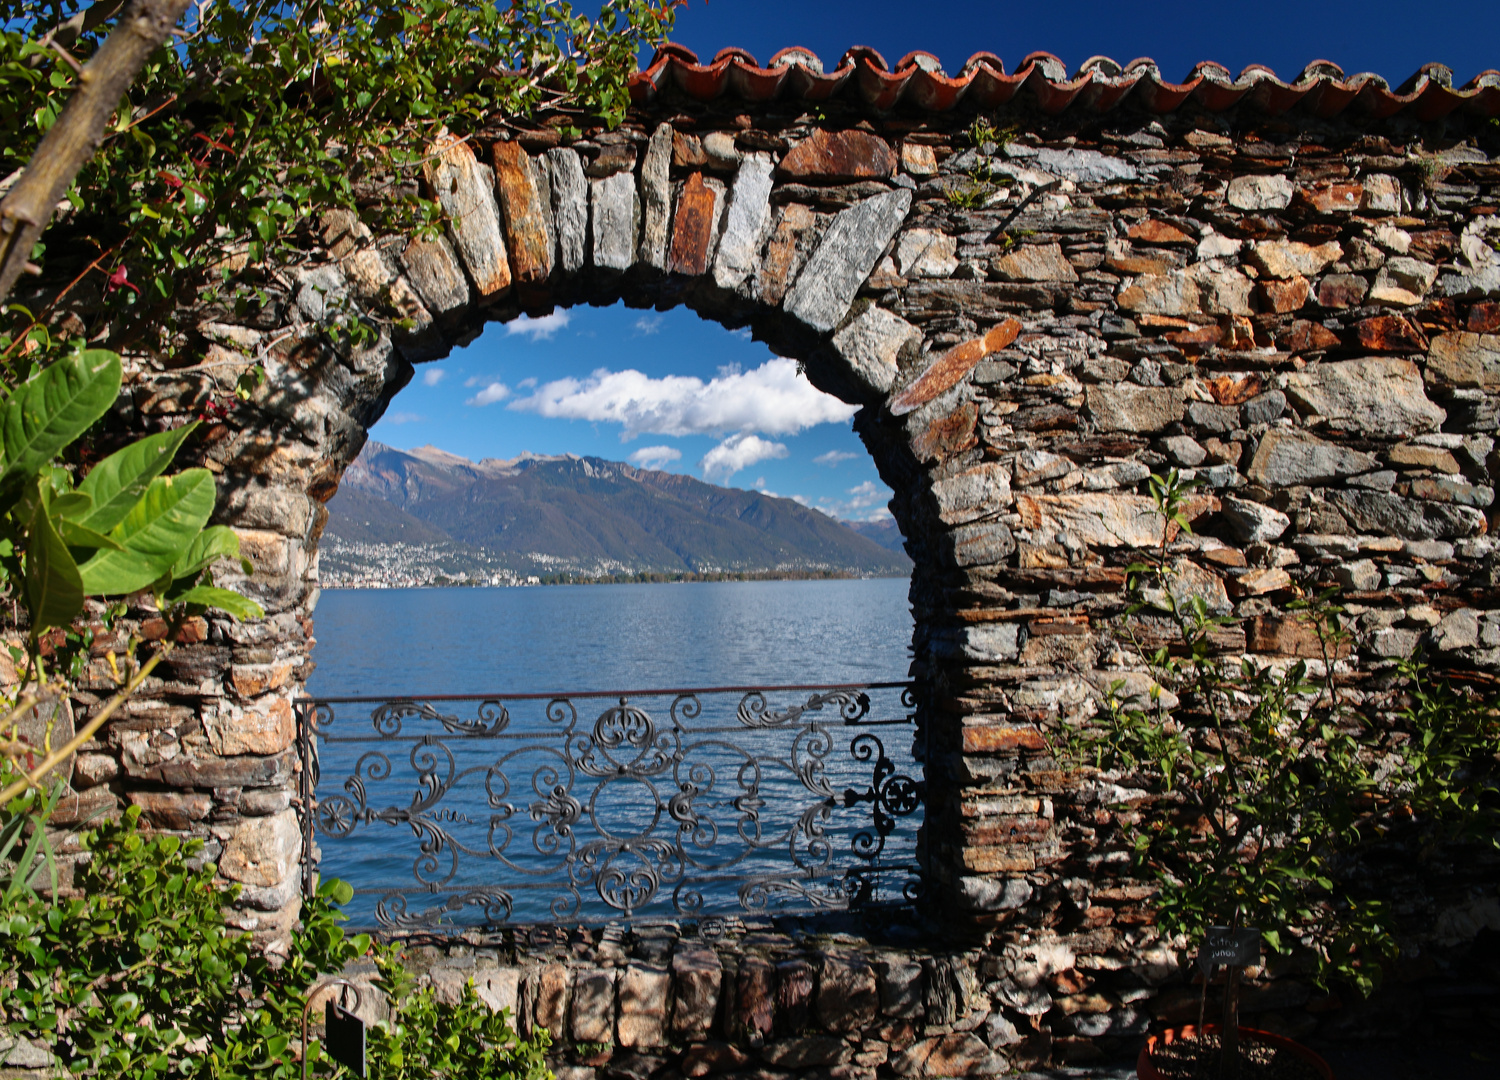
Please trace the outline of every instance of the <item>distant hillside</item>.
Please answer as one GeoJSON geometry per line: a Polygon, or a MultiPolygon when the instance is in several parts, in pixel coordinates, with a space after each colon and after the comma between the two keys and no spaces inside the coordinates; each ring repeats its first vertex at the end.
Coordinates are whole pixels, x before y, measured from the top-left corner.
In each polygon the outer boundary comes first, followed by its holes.
{"type": "Polygon", "coordinates": [[[847,522],[847,526],[854,531],[890,551],[904,554],[905,539],[893,519],[888,517],[878,521],[864,522],[847,522]]]}
{"type": "Polygon", "coordinates": [[[884,575],[909,573],[911,563],[899,549],[899,532],[894,550],[837,520],[788,500],[749,491],[716,487],[693,478],[590,457],[525,455],[509,461],[486,459],[476,463],[428,446],[405,452],[371,441],[345,474],[338,494],[330,502],[322,565],[334,574],[353,572],[382,545],[414,550],[429,549],[449,575],[470,561],[481,576],[503,569],[521,573],[566,571],[593,574],[632,572],[835,572],[884,575]]]}

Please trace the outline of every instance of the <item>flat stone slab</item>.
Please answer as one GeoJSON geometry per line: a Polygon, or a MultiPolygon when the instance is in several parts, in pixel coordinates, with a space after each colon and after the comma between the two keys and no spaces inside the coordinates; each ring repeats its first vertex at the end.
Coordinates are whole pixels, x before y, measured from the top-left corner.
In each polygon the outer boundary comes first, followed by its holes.
{"type": "Polygon", "coordinates": [[[905,218],[911,206],[912,193],[905,189],[898,189],[866,200],[840,213],[798,277],[785,302],[785,310],[811,328],[823,332],[833,329],[847,312],[856,294],[905,218]]]}

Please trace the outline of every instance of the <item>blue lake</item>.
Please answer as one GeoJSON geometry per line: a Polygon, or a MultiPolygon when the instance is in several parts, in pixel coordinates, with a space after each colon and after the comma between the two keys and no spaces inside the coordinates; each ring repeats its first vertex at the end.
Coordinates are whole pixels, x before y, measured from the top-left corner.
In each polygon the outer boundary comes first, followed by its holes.
{"type": "Polygon", "coordinates": [[[898,900],[915,856],[917,765],[901,687],[831,696],[808,692],[579,696],[663,688],[904,682],[912,629],[904,578],[852,581],[715,583],[479,589],[343,590],[325,592],[316,613],[314,697],[388,696],[430,701],[430,708],[377,711],[374,703],[335,703],[321,725],[319,802],[322,873],[348,879],[359,891],[349,911],[357,925],[397,925],[419,916],[446,924],[695,916],[835,906],[850,898],[898,900]],[[443,701],[434,696],[466,694],[491,700],[443,701]]]}

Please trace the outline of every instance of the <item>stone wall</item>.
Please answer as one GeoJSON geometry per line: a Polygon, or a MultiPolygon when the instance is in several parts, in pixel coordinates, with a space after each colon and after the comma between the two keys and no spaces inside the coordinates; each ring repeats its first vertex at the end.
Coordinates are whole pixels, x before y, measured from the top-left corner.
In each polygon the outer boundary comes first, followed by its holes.
{"type": "MultiPolygon", "coordinates": [[[[348,213],[308,226],[305,263],[239,271],[261,298],[247,306],[205,300],[133,354],[115,425],[123,434],[208,418],[198,456],[221,478],[220,520],[236,527],[256,574],[224,579],[266,606],[264,621],[195,620],[164,670],[74,765],[72,820],[134,802],[154,827],[204,836],[224,876],[246,887],[234,920],[274,949],[298,914],[300,845],[293,707],[314,664],[318,537],[341,473],[415,365],[471,340],[486,323],[575,303],[686,306],[803,361],[814,384],[863,407],[855,422],[887,485],[913,560],[914,675],[928,752],[925,855],[942,934],[924,948],[921,1041],[898,1048],[906,992],[875,955],[857,976],[869,1015],[828,1046],[850,1077],[932,1053],[1006,1052],[1010,1030],[1084,1056],[1095,1040],[1137,1035],[1160,975],[1180,979],[1177,956],[1152,933],[1148,883],[1134,879],[1115,815],[1140,795],[1052,756],[1049,727],[1087,721],[1110,682],[1144,695],[1150,681],[1114,633],[1132,550],[1160,537],[1144,480],[1173,466],[1204,484],[1188,508],[1195,527],[1169,547],[1178,570],[1214,612],[1236,616],[1216,641],[1222,655],[1274,662],[1320,654],[1286,606],[1299,592],[1339,584],[1357,634],[1338,671],[1357,703],[1378,713],[1396,660],[1425,648],[1441,667],[1488,680],[1500,667],[1497,542],[1490,536],[1500,403],[1500,129],[1485,117],[1321,119],[1312,110],[1270,115],[1263,95],[1221,111],[1076,108],[1050,116],[1017,98],[976,146],[969,112],[873,111],[858,101],[696,97],[666,88],[616,131],[590,130],[570,143],[555,126],[495,123],[476,140],[435,145],[424,179],[453,220],[445,238],[374,237],[348,213]],[[248,404],[234,404],[234,378],[259,361],[269,378],[248,404]],[[330,332],[354,314],[376,331],[370,340],[330,332]],[[969,960],[944,976],[945,940],[959,940],[969,960]]],[[[1414,942],[1500,929],[1494,863],[1404,859],[1390,869],[1424,883],[1395,893],[1414,942]]],[[[744,963],[721,986],[803,986],[793,953],[827,976],[832,961],[799,944],[740,942],[744,963]]],[[[825,1007],[817,997],[705,1026],[722,1038],[755,1027],[768,1046],[825,1007]]],[[[639,985],[659,988],[673,960],[647,949],[639,985]]],[[[614,974],[572,977],[613,994],[614,974]]],[[[74,289],[64,309],[88,308],[87,290],[74,289]]]]}

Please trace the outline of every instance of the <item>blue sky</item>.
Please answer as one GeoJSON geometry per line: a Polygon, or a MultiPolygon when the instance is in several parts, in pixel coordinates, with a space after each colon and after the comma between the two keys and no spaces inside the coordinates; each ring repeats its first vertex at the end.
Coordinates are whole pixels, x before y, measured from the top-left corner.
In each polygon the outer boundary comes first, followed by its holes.
{"type": "Polygon", "coordinates": [[[996,53],[1011,71],[1031,51],[1052,51],[1073,71],[1092,55],[1106,55],[1123,64],[1139,57],[1153,57],[1167,79],[1182,79],[1199,60],[1215,60],[1237,73],[1251,62],[1267,65],[1288,80],[1314,59],[1332,60],[1349,73],[1372,70],[1398,85],[1425,62],[1436,61],[1452,67],[1459,85],[1485,69],[1500,69],[1500,4],[1492,0],[1253,0],[1154,0],[1150,3],[1080,0],[1064,3],[1011,3],[998,0],[938,0],[926,3],[888,0],[689,0],[689,7],[679,11],[674,39],[707,58],[728,45],[746,49],[763,62],[781,48],[796,45],[812,49],[831,67],[851,45],[873,46],[893,65],[910,50],[932,51],[952,74],[977,50],[996,53]]]}
{"type": "Polygon", "coordinates": [[[371,432],[372,439],[403,449],[429,444],[469,458],[512,458],[525,451],[541,454],[575,453],[689,474],[728,486],[761,490],[805,502],[838,517],[863,520],[886,515],[890,491],[879,484],[873,463],[849,425],[854,409],[811,388],[792,361],[777,357],[745,331],[731,332],[682,308],[663,313],[615,307],[574,307],[543,318],[489,326],[479,339],[442,362],[423,364],[371,432]]]}
{"type": "MultiPolygon", "coordinates": [[[[853,411],[819,395],[763,346],[680,309],[663,314],[616,308],[573,308],[542,322],[490,326],[481,338],[437,365],[423,365],[371,434],[403,450],[428,443],[469,458],[514,457],[522,452],[587,454],[686,473],[731,486],[767,490],[855,520],[883,516],[888,495],[847,419],[853,411]]],[[[1384,0],[1258,0],[1254,2],[1160,0],[1148,5],[1076,0],[1068,5],[962,0],[923,4],[885,0],[693,0],[679,12],[675,39],[706,58],[732,44],[766,60],[783,46],[811,47],[831,67],[852,44],[873,46],[892,64],[912,49],[934,52],[953,73],[977,50],[998,53],[1010,71],[1031,51],[1053,51],[1072,69],[1099,53],[1122,62],[1150,55],[1169,79],[1182,79],[1199,60],[1216,60],[1236,73],[1250,63],[1263,63],[1290,80],[1312,59],[1333,60],[1350,73],[1375,70],[1397,85],[1426,61],[1452,66],[1460,85],[1485,68],[1500,68],[1500,0],[1413,3],[1384,0]]]]}

